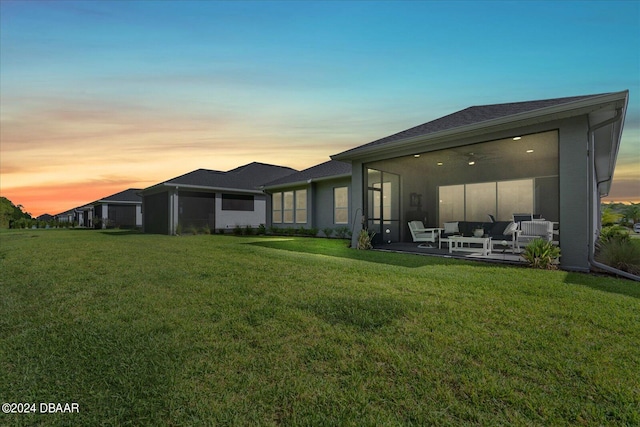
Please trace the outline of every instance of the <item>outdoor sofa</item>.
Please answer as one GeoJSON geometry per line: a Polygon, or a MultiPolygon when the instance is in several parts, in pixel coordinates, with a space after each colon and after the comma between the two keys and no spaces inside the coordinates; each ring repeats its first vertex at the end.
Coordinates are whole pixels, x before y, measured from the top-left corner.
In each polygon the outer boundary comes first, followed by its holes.
{"type": "Polygon", "coordinates": [[[445,222],[439,238],[439,244],[441,249],[443,243],[449,242],[449,238],[453,236],[474,237],[490,237],[492,248],[498,245],[505,245],[509,247],[513,250],[519,248],[518,239],[518,232],[517,225],[512,221],[481,222],[465,221],[456,221],[454,222],[445,222]]]}

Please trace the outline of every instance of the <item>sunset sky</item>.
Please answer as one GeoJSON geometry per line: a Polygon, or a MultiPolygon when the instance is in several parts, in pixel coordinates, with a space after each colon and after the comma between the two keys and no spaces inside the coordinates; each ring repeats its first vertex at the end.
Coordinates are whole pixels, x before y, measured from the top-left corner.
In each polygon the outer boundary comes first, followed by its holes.
{"type": "Polygon", "coordinates": [[[630,101],[610,200],[640,202],[640,1],[473,2],[343,2],[67,1],[0,0],[0,193],[35,216],[45,213],[55,214],[132,187],[143,188],[198,168],[227,170],[256,160],[301,169],[326,161],[332,155],[470,106],[630,90],[630,101]]]}

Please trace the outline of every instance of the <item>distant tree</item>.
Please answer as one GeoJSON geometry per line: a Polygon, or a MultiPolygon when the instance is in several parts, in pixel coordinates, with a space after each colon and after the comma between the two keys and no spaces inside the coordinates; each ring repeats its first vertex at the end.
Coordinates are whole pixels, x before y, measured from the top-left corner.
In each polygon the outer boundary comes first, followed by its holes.
{"type": "Polygon", "coordinates": [[[622,211],[623,218],[628,222],[636,223],[640,221],[640,203],[634,203],[636,204],[625,205],[622,211]]]}
{"type": "Polygon", "coordinates": [[[8,199],[4,197],[0,197],[0,228],[9,228],[10,221],[13,216],[14,207],[12,203],[8,199]]]}
{"type": "Polygon", "coordinates": [[[604,226],[608,226],[613,225],[618,223],[623,216],[622,214],[616,212],[614,207],[610,205],[606,205],[602,211],[601,218],[601,224],[604,226]]]}
{"type": "Polygon", "coordinates": [[[5,197],[0,197],[0,228],[8,228],[12,226],[12,224],[20,222],[25,223],[33,219],[29,213],[24,211],[23,205],[14,205],[10,200],[5,197]]]}

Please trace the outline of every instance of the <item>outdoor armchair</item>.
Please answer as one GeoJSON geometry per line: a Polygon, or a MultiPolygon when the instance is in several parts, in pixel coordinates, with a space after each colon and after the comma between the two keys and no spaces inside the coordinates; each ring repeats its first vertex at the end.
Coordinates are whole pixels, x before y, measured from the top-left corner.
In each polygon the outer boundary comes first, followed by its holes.
{"type": "Polygon", "coordinates": [[[442,229],[440,228],[425,228],[422,221],[409,221],[408,225],[412,236],[413,242],[425,242],[436,243],[442,229]]]}

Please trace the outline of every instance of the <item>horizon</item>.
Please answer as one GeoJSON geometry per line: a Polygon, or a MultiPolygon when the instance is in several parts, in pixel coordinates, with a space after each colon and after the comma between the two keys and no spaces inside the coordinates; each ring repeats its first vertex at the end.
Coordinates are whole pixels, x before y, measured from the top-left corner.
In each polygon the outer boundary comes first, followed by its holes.
{"type": "Polygon", "coordinates": [[[575,96],[630,90],[629,102],[611,193],[603,202],[640,203],[640,3],[623,1],[531,2],[284,2],[68,1],[64,2],[1,0],[0,9],[0,194],[34,216],[61,213],[130,188],[145,188],[200,168],[226,171],[254,161],[302,170],[329,160],[329,156],[402,131],[471,106],[575,96]]]}

